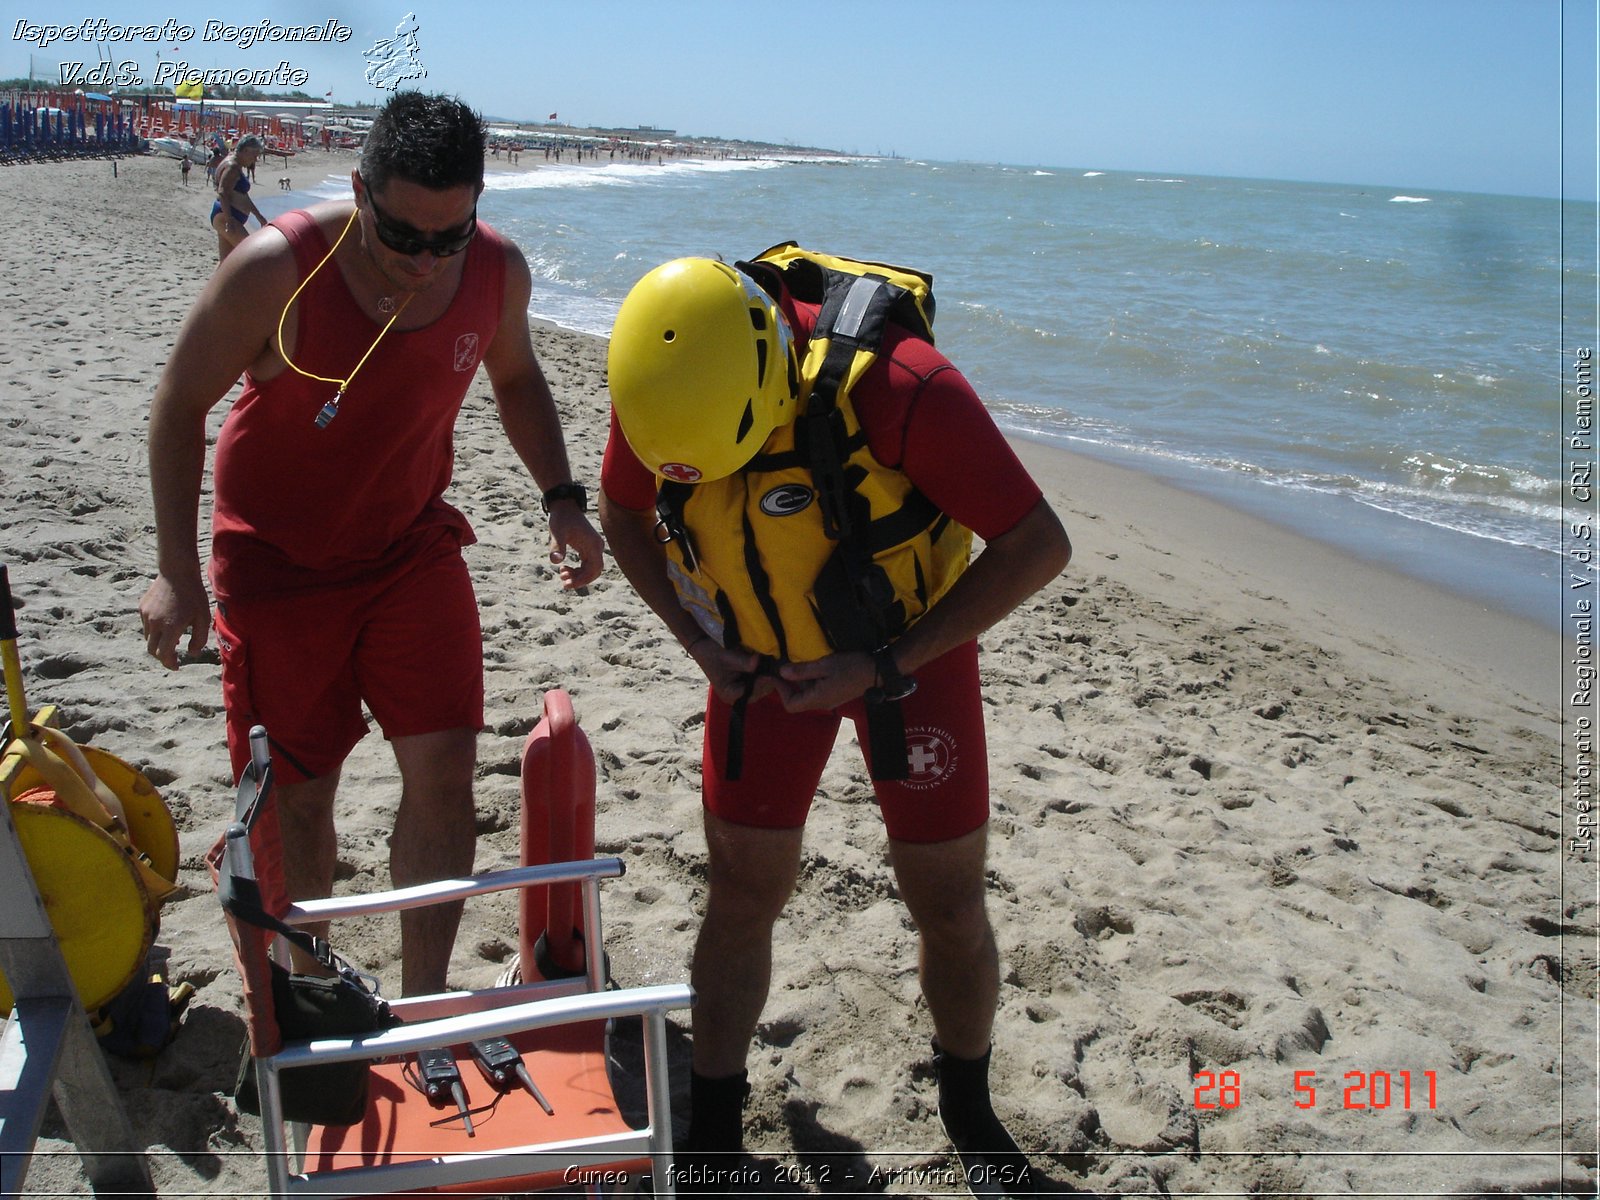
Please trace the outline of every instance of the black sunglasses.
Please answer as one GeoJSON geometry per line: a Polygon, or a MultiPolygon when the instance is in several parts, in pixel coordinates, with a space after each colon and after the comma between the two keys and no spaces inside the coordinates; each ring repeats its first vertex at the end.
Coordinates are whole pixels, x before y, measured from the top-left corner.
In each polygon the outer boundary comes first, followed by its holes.
{"type": "Polygon", "coordinates": [[[428,253],[440,258],[453,256],[465,250],[473,239],[477,230],[476,207],[462,227],[431,238],[423,237],[411,226],[395,221],[382,212],[371,189],[363,178],[363,189],[373,211],[378,239],[391,250],[407,257],[428,253]]]}

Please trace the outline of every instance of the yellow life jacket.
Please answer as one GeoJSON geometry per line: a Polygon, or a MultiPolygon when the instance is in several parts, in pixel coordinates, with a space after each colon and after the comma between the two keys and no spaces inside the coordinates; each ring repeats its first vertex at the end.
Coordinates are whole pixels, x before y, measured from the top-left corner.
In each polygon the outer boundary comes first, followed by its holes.
{"type": "Polygon", "coordinates": [[[767,270],[777,270],[795,298],[822,305],[802,367],[797,420],[775,430],[746,468],[724,479],[687,486],[658,477],[658,514],[667,533],[668,568],[680,601],[716,641],[780,661],[811,661],[837,651],[876,649],[905,632],[945,594],[968,565],[972,535],[919,492],[906,475],[875,460],[851,402],[851,392],[878,356],[886,322],[893,321],[931,342],[931,278],[902,268],[813,253],[786,242],[738,266],[760,280],[767,270]]]}

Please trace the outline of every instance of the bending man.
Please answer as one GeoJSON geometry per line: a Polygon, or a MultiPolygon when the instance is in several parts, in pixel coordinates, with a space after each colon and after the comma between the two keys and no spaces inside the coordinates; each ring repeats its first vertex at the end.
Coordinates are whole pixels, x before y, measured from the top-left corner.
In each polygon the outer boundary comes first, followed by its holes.
{"type": "Polygon", "coordinates": [[[921,939],[921,982],[934,1024],[941,1116],[974,1185],[1028,1191],[1027,1164],[991,1108],[986,1074],[998,991],[997,951],[983,896],[989,789],[975,638],[1065,568],[1071,548],[1060,523],[962,375],[923,337],[887,317],[879,339],[846,325],[890,302],[848,269],[819,269],[814,255],[788,247],[736,268],[706,259],[681,259],[650,272],[629,295],[618,316],[609,353],[613,422],[602,478],[601,521],[617,563],[709,679],[702,786],[710,869],[707,906],[694,957],[692,1114],[686,1163],[709,1162],[741,1148],[746,1054],[768,991],[773,927],[798,879],[804,821],[843,716],[857,722],[888,833],[891,865],[921,939]],[[968,565],[972,531],[987,545],[968,565]]]}

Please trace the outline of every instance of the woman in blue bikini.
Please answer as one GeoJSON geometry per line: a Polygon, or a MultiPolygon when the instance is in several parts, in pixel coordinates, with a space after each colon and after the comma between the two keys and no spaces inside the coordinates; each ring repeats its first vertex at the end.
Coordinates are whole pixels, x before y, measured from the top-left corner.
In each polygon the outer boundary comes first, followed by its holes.
{"type": "Polygon", "coordinates": [[[217,167],[216,188],[218,199],[214,203],[210,220],[218,236],[219,263],[246,237],[245,221],[252,213],[262,227],[266,220],[249,196],[250,181],[246,172],[255,165],[263,149],[261,138],[249,134],[239,141],[231,154],[217,167]]]}

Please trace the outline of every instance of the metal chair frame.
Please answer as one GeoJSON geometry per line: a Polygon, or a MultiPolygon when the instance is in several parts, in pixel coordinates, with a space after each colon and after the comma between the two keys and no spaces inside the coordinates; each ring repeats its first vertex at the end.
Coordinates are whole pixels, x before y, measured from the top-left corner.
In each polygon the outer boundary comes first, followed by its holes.
{"type": "MultiPolygon", "coordinates": [[[[650,1159],[657,1196],[674,1196],[671,1167],[673,1152],[667,1058],[666,1013],[692,1006],[694,993],[687,983],[607,990],[599,892],[600,880],[622,876],[625,867],[618,858],[508,868],[376,893],[290,903],[277,917],[290,927],[455,902],[504,890],[577,883],[585,917],[585,972],[578,977],[394,1000],[389,1007],[404,1024],[377,1033],[282,1043],[276,1052],[255,1057],[269,1187],[273,1195],[355,1196],[478,1185],[560,1170],[597,1191],[610,1166],[650,1159]],[[284,1121],[280,1072],[297,1067],[399,1057],[425,1049],[585,1022],[609,1021],[636,1015],[643,1023],[646,1121],[642,1128],[478,1152],[469,1149],[415,1160],[315,1171],[306,1169],[309,1128],[284,1121]]],[[[236,823],[230,827],[218,865],[221,871],[254,881],[255,867],[247,830],[259,801],[272,790],[263,730],[239,791],[236,823]]],[[[228,919],[239,928],[242,918],[230,912],[228,919]]],[[[266,935],[251,925],[250,936],[266,935]]]]}
{"type": "MultiPolygon", "coordinates": [[[[287,1043],[279,1053],[256,1060],[269,1179],[272,1192],[279,1195],[358,1196],[472,1183],[575,1167],[586,1176],[611,1163],[651,1157],[658,1195],[671,1195],[672,1144],[665,1019],[668,1012],[689,1007],[694,995],[686,984],[605,990],[602,939],[585,938],[587,974],[578,978],[396,1000],[390,1008],[406,1022],[392,1029],[359,1037],[287,1043]],[[484,1154],[467,1153],[422,1161],[308,1174],[299,1160],[304,1152],[304,1127],[287,1126],[281,1115],[279,1072],[293,1067],[401,1056],[431,1047],[534,1030],[574,1022],[635,1017],[643,1018],[647,1124],[631,1133],[539,1144],[484,1154]]],[[[515,868],[357,897],[303,902],[290,907],[282,919],[291,925],[388,912],[463,899],[506,889],[576,882],[581,885],[590,929],[600,930],[598,881],[622,875],[624,865],[615,858],[587,862],[515,868]]]]}

